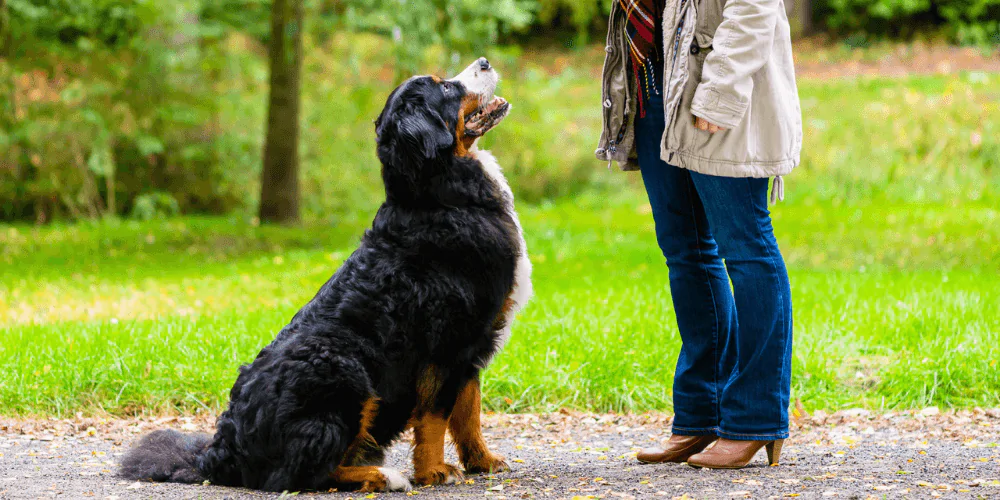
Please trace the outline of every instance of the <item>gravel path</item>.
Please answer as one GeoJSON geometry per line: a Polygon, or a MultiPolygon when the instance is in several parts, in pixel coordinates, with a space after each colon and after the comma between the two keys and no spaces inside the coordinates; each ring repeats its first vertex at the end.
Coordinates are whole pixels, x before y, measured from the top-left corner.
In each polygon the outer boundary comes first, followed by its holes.
{"type": "MultiPolygon", "coordinates": [[[[740,471],[702,471],[683,465],[641,465],[634,461],[635,450],[668,438],[669,417],[661,414],[628,415],[601,415],[570,413],[487,416],[485,425],[488,442],[509,459],[514,471],[493,476],[473,476],[460,486],[422,488],[409,495],[430,498],[700,498],[894,498],[899,497],[1000,498],[1000,410],[980,410],[943,414],[932,408],[924,411],[875,415],[856,409],[828,415],[821,412],[795,420],[792,439],[786,443],[781,467],[766,467],[762,452],[750,468],[740,471]]],[[[206,416],[137,420],[72,420],[18,421],[0,419],[0,498],[97,498],[101,499],[170,498],[240,499],[280,497],[237,489],[215,487],[125,482],[114,475],[115,464],[125,448],[141,434],[157,428],[170,427],[189,431],[206,430],[212,425],[206,416]]],[[[410,473],[408,444],[400,442],[388,457],[389,464],[410,473]]],[[[355,493],[303,494],[299,497],[350,498],[404,498],[406,494],[363,496],[355,493]]]]}

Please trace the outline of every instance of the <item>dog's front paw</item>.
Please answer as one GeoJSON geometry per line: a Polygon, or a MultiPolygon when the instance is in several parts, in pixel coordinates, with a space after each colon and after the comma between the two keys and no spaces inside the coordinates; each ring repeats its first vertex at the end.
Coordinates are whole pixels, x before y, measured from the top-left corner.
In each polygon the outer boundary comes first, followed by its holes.
{"type": "Polygon", "coordinates": [[[484,473],[497,473],[510,471],[510,467],[503,456],[491,453],[486,455],[471,459],[465,465],[466,472],[475,474],[484,473]]]}
{"type": "Polygon", "coordinates": [[[397,470],[389,468],[380,467],[378,470],[385,477],[385,486],[381,490],[393,492],[400,491],[404,492],[413,490],[409,481],[397,470]]]}
{"type": "Polygon", "coordinates": [[[452,465],[442,463],[417,472],[414,477],[414,482],[423,486],[449,484],[456,484],[460,483],[464,480],[464,476],[458,468],[452,465]]]}

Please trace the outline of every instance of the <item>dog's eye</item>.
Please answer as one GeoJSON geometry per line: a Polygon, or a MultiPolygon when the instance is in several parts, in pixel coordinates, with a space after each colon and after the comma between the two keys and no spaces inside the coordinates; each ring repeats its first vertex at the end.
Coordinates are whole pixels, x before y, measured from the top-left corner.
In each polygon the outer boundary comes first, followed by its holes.
{"type": "Polygon", "coordinates": [[[453,85],[449,82],[443,82],[443,92],[446,94],[450,93],[453,89],[453,85]]]}

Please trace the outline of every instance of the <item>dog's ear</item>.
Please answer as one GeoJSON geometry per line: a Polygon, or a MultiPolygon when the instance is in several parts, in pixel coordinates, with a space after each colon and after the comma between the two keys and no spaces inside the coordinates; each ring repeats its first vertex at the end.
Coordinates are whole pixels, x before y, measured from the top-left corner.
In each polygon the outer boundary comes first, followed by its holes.
{"type": "Polygon", "coordinates": [[[436,157],[441,150],[453,146],[456,140],[455,134],[437,110],[427,104],[423,98],[414,99],[405,97],[405,89],[412,85],[420,85],[419,80],[411,80],[401,85],[390,94],[384,109],[375,122],[377,141],[380,146],[388,149],[394,162],[401,160],[417,161],[436,157]]]}
{"type": "Polygon", "coordinates": [[[387,125],[387,120],[391,120],[391,116],[395,113],[399,103],[397,97],[403,87],[402,84],[390,93],[385,106],[375,121],[376,131],[376,139],[380,141],[387,125]]]}
{"type": "Polygon", "coordinates": [[[456,140],[455,134],[436,110],[430,109],[422,105],[413,106],[410,112],[402,114],[397,125],[399,137],[405,143],[406,149],[419,152],[426,159],[436,158],[440,150],[448,148],[454,145],[456,140]]]}

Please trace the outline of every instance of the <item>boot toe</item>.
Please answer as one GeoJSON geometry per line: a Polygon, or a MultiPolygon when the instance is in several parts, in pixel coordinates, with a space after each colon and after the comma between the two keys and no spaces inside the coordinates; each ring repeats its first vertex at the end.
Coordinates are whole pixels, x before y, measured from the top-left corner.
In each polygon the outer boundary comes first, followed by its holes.
{"type": "Polygon", "coordinates": [[[637,453],[636,457],[639,462],[650,464],[655,463],[659,463],[663,461],[663,458],[666,453],[665,450],[658,448],[646,448],[637,453]]]}

